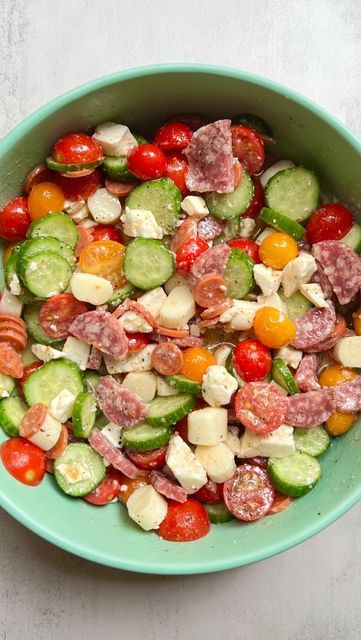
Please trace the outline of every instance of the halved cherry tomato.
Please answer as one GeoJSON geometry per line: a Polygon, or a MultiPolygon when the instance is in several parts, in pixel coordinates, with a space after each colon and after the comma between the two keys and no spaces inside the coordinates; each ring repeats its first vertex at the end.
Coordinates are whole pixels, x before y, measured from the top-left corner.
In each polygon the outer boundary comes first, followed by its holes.
{"type": "Polygon", "coordinates": [[[327,367],[320,373],[319,378],[319,384],[323,387],[331,387],[351,381],[358,377],[357,371],[351,368],[345,367],[340,364],[334,364],[327,367]]]}
{"type": "Polygon", "coordinates": [[[12,242],[16,242],[24,239],[31,222],[31,219],[29,214],[27,197],[17,197],[6,204],[0,212],[0,237],[12,242]]]}
{"type": "Polygon", "coordinates": [[[159,178],[164,175],[166,167],[166,159],[162,150],[155,145],[150,144],[141,144],[131,150],[128,156],[128,168],[131,173],[141,180],[150,180],[159,178]]]}
{"type": "Polygon", "coordinates": [[[239,343],[234,349],[232,358],[234,367],[238,375],[246,382],[261,380],[270,373],[272,362],[272,357],[269,349],[260,342],[256,340],[247,339],[239,343]]]}
{"type": "Polygon", "coordinates": [[[298,246],[296,241],[292,237],[285,233],[279,232],[273,232],[262,241],[259,250],[259,255],[262,262],[267,266],[277,270],[281,270],[292,260],[298,256],[298,246]]]}
{"type": "Polygon", "coordinates": [[[239,160],[245,169],[251,174],[255,174],[259,172],[264,162],[265,157],[264,144],[262,139],[254,130],[242,125],[235,125],[231,127],[232,133],[232,143],[233,153],[239,160]]]}
{"type": "Polygon", "coordinates": [[[181,503],[173,501],[169,501],[167,514],[156,532],[161,537],[166,540],[174,542],[184,542],[197,540],[207,535],[210,529],[210,524],[208,515],[205,509],[201,503],[191,498],[185,502],[181,503]]]}
{"type": "Polygon", "coordinates": [[[69,334],[69,328],[73,321],[76,317],[85,313],[89,310],[87,304],[78,300],[71,293],[63,293],[54,296],[46,301],[41,308],[39,315],[39,321],[42,328],[48,335],[59,340],[66,339],[69,334]]]}
{"type": "Polygon", "coordinates": [[[147,333],[135,332],[131,333],[126,331],[126,333],[128,340],[128,348],[130,352],[137,352],[149,344],[150,339],[147,333]]]}
{"type": "Polygon", "coordinates": [[[56,211],[60,211],[63,209],[65,201],[64,195],[59,186],[52,182],[41,182],[35,185],[34,185],[28,197],[28,204],[29,214],[32,220],[36,220],[45,216],[50,212],[56,211]]]}
{"type": "Polygon", "coordinates": [[[17,380],[21,392],[23,392],[23,388],[26,381],[31,374],[36,370],[41,367],[44,363],[39,361],[35,361],[24,367],[23,374],[21,378],[17,380]]]}
{"type": "Polygon", "coordinates": [[[164,176],[172,180],[184,195],[187,193],[187,189],[185,181],[186,176],[188,169],[188,163],[185,156],[180,152],[175,152],[166,154],[166,166],[164,176]]]}
{"type": "Polygon", "coordinates": [[[146,470],[159,469],[165,465],[165,458],[167,449],[166,445],[157,449],[151,451],[143,452],[138,452],[127,450],[127,456],[139,469],[146,470]]]}
{"type": "Polygon", "coordinates": [[[177,150],[180,151],[187,147],[192,137],[192,131],[190,127],[184,123],[175,121],[170,121],[165,124],[156,132],[154,142],[165,152],[177,150]]]}
{"type": "Polygon", "coordinates": [[[209,248],[208,244],[203,238],[199,237],[197,238],[191,239],[182,243],[179,247],[176,254],[176,268],[179,273],[185,274],[189,272],[196,258],[199,256],[209,248]]]}
{"type": "Polygon", "coordinates": [[[262,186],[258,178],[252,177],[253,184],[254,188],[254,193],[252,201],[248,208],[242,217],[245,218],[247,217],[254,218],[256,217],[264,205],[264,191],[262,186]]]}
{"type": "Polygon", "coordinates": [[[148,471],[143,470],[139,472],[138,476],[134,479],[129,479],[126,475],[121,474],[121,482],[118,498],[124,505],[135,490],[148,484],[150,484],[149,475],[148,471]]]}
{"type": "Polygon", "coordinates": [[[96,506],[103,506],[108,504],[114,500],[118,495],[120,490],[122,479],[120,472],[114,469],[110,469],[101,483],[91,493],[84,497],[84,500],[96,506]]]}
{"type": "Polygon", "coordinates": [[[237,518],[244,521],[253,521],[261,518],[269,511],[274,499],[274,490],[268,478],[267,471],[261,467],[244,464],[238,467],[234,475],[224,483],[224,501],[229,511],[237,518]]]}
{"type": "Polygon", "coordinates": [[[76,178],[70,178],[62,175],[58,172],[54,172],[52,179],[60,188],[67,200],[77,200],[86,199],[96,191],[102,185],[102,176],[101,171],[97,168],[88,175],[76,178]]]}
{"type": "Polygon", "coordinates": [[[183,365],[180,373],[193,381],[201,383],[206,372],[209,366],[216,364],[216,360],[212,352],[203,347],[191,347],[183,350],[183,365]]]}
{"type": "Polygon", "coordinates": [[[109,225],[98,225],[92,229],[92,234],[94,241],[111,240],[120,243],[124,242],[120,231],[116,227],[109,225]]]}
{"type": "Polygon", "coordinates": [[[353,217],[351,212],[345,207],[340,204],[334,203],[330,203],[321,207],[314,212],[309,219],[306,226],[307,241],[312,244],[327,240],[339,240],[345,236],[351,229],[353,222],[353,217]]]}
{"type": "Polygon", "coordinates": [[[272,307],[263,307],[257,311],[254,318],[253,327],[254,332],[258,340],[267,347],[274,349],[278,349],[288,345],[292,342],[296,334],[296,330],[294,322],[284,314],[278,310],[272,307]]]}
{"type": "Polygon", "coordinates": [[[93,138],[83,133],[71,133],[58,140],[54,146],[52,152],[52,158],[57,162],[65,164],[73,164],[80,165],[93,163],[102,161],[104,157],[102,149],[99,143],[93,138]]]}
{"type": "Polygon", "coordinates": [[[84,272],[93,274],[104,278],[110,281],[114,287],[121,286],[124,282],[123,267],[125,248],[122,244],[111,240],[94,241],[85,247],[82,251],[79,258],[79,263],[80,269],[84,272]]]}
{"type": "Polygon", "coordinates": [[[202,503],[209,504],[217,504],[223,502],[223,483],[216,483],[208,479],[208,482],[195,493],[191,496],[202,503]]]}
{"type": "Polygon", "coordinates": [[[227,243],[230,247],[240,249],[250,257],[256,263],[260,263],[259,252],[259,246],[253,241],[249,239],[239,237],[241,238],[236,238],[232,240],[227,243]]]}
{"type": "Polygon", "coordinates": [[[0,456],[3,464],[9,473],[18,481],[30,486],[37,486],[42,480],[46,471],[46,456],[44,451],[27,440],[20,438],[12,438],[1,444],[0,451],[0,456]]]}
{"type": "Polygon", "coordinates": [[[335,411],[326,421],[326,428],[329,434],[334,437],[342,435],[347,432],[351,429],[358,416],[357,412],[351,413],[344,413],[335,411]]]}

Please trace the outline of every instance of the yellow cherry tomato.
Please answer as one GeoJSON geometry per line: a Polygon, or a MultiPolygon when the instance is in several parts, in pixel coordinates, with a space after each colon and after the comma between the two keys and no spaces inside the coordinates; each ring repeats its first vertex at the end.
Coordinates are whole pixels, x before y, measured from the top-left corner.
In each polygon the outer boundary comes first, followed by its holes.
{"type": "Polygon", "coordinates": [[[295,337],[296,331],[293,321],[280,311],[272,307],[262,307],[255,315],[253,325],[253,330],[257,339],[263,344],[270,348],[281,348],[291,343],[295,337]]]}
{"type": "Polygon", "coordinates": [[[102,277],[110,281],[114,287],[118,287],[124,284],[125,280],[123,272],[123,268],[125,249],[123,245],[115,241],[109,240],[102,240],[93,242],[85,246],[81,252],[79,258],[79,264],[81,271],[102,277]]]}
{"type": "Polygon", "coordinates": [[[133,479],[128,478],[122,474],[120,490],[118,496],[119,501],[123,504],[125,504],[129,498],[134,492],[135,490],[145,486],[150,483],[149,476],[149,472],[145,471],[139,471],[137,478],[133,479]]]}
{"type": "Polygon", "coordinates": [[[260,258],[265,265],[274,269],[279,270],[283,269],[290,261],[297,257],[298,253],[298,246],[296,241],[290,236],[284,233],[279,232],[275,232],[266,237],[262,242],[259,249],[259,254],[260,258]]]}
{"type": "Polygon", "coordinates": [[[64,195],[60,188],[55,183],[49,182],[42,182],[37,184],[32,188],[28,198],[28,208],[30,217],[33,221],[43,217],[53,211],[60,211],[64,208],[65,199],[64,195]]]}
{"type": "Polygon", "coordinates": [[[361,334],[361,306],[357,311],[352,314],[354,329],[356,335],[360,336],[361,334]]]}
{"type": "Polygon", "coordinates": [[[201,383],[206,372],[209,366],[216,365],[216,360],[212,352],[205,348],[192,347],[184,350],[183,353],[183,365],[180,373],[193,381],[201,383]]]}
{"type": "Polygon", "coordinates": [[[328,433],[332,436],[337,436],[342,435],[351,429],[357,417],[357,413],[347,413],[334,412],[328,419],[326,422],[326,426],[328,433]]]}
{"type": "Polygon", "coordinates": [[[329,366],[322,371],[319,376],[319,384],[323,387],[330,387],[338,385],[352,380],[356,378],[357,374],[355,370],[351,368],[344,367],[340,364],[334,364],[329,366]]]}
{"type": "Polygon", "coordinates": [[[17,243],[12,243],[8,245],[7,245],[3,253],[3,264],[6,265],[7,261],[8,261],[11,255],[13,250],[17,243]]]}

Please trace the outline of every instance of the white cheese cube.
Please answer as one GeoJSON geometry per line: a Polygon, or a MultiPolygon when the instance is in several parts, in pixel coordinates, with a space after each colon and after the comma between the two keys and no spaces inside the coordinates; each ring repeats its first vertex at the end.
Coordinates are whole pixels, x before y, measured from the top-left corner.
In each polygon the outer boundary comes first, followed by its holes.
{"type": "Polygon", "coordinates": [[[9,290],[5,288],[2,293],[0,304],[0,313],[21,316],[22,309],[23,305],[16,296],[12,294],[9,290]]]}
{"type": "Polygon", "coordinates": [[[62,423],[64,423],[72,417],[72,411],[75,398],[74,394],[69,391],[68,389],[64,388],[53,398],[50,404],[49,410],[51,414],[54,418],[58,420],[62,423]]]}
{"type": "Polygon", "coordinates": [[[275,351],[274,354],[275,357],[283,359],[286,364],[292,368],[297,369],[301,361],[303,356],[303,352],[294,348],[290,346],[285,346],[275,351]]]}
{"type": "Polygon", "coordinates": [[[127,311],[119,318],[119,322],[125,331],[132,332],[152,333],[153,327],[147,322],[143,316],[134,311],[127,311]]]}
{"type": "Polygon", "coordinates": [[[198,196],[186,196],[182,202],[181,207],[189,216],[194,217],[199,219],[204,217],[209,214],[209,211],[205,201],[202,197],[198,196]]]}
{"type": "Polygon", "coordinates": [[[73,459],[63,463],[57,465],[57,472],[61,474],[65,481],[70,484],[75,484],[79,482],[91,480],[93,476],[92,469],[88,465],[86,466],[80,462],[73,459]]]}
{"type": "Polygon", "coordinates": [[[108,280],[92,274],[76,272],[73,275],[70,282],[70,287],[73,294],[78,300],[87,302],[95,306],[104,304],[111,296],[113,292],[113,286],[108,280]]]}
{"type": "Polygon", "coordinates": [[[221,366],[225,366],[226,361],[229,355],[232,350],[231,346],[227,344],[225,344],[218,346],[213,352],[213,354],[216,360],[217,365],[221,366]]]}
{"type": "Polygon", "coordinates": [[[111,444],[118,448],[122,447],[121,439],[121,435],[122,427],[111,422],[110,422],[101,429],[101,433],[105,435],[111,444]]]}
{"type": "Polygon", "coordinates": [[[270,235],[276,231],[272,228],[268,227],[266,227],[255,240],[256,244],[261,245],[264,239],[268,237],[270,235]]]}
{"type": "Polygon", "coordinates": [[[264,172],[260,178],[260,181],[263,188],[265,188],[268,181],[275,175],[279,172],[288,169],[295,167],[295,165],[292,161],[288,160],[281,160],[276,163],[270,167],[264,172]]]}
{"type": "Polygon", "coordinates": [[[195,315],[196,311],[195,301],[192,292],[188,286],[178,286],[173,289],[166,300],[161,307],[159,316],[160,324],[168,328],[179,329],[181,328],[195,315]]]}
{"type": "Polygon", "coordinates": [[[247,428],[240,440],[241,442],[239,457],[243,458],[247,458],[259,456],[266,457],[284,457],[290,455],[295,452],[295,445],[293,435],[293,428],[287,425],[281,425],[279,428],[268,434],[264,435],[259,435],[247,428]]]}
{"type": "Polygon", "coordinates": [[[31,348],[33,354],[43,362],[48,362],[57,359],[64,358],[63,352],[53,348],[45,345],[34,343],[31,348]]]}
{"type": "Polygon", "coordinates": [[[256,224],[254,219],[248,217],[244,218],[241,217],[240,222],[240,237],[246,238],[250,238],[252,235],[254,231],[255,227],[256,224]]]}
{"type": "Polygon", "coordinates": [[[227,446],[222,442],[213,446],[207,446],[199,445],[196,447],[195,454],[207,473],[209,479],[217,483],[221,483],[224,482],[233,476],[236,467],[233,454],[227,446]]]}
{"type": "Polygon", "coordinates": [[[135,490],[128,499],[126,505],[130,518],[136,522],[140,527],[147,531],[159,528],[167,513],[168,508],[167,501],[156,491],[152,485],[146,485],[135,490]]]}
{"type": "Polygon", "coordinates": [[[131,372],[126,375],[123,381],[121,386],[136,394],[148,403],[155,397],[157,385],[157,380],[155,374],[151,372],[142,371],[138,372],[131,372]]]}
{"type": "Polygon", "coordinates": [[[63,356],[74,362],[78,365],[80,369],[84,371],[86,369],[90,351],[90,346],[85,342],[74,337],[68,337],[65,342],[63,349],[63,356]]]}
{"type": "Polygon", "coordinates": [[[87,203],[89,210],[94,220],[100,224],[113,224],[119,220],[121,215],[121,205],[118,197],[113,195],[105,188],[100,188],[89,197],[87,203]]]}
{"type": "Polygon", "coordinates": [[[317,308],[329,308],[329,302],[325,299],[324,294],[321,287],[318,283],[310,283],[308,284],[302,284],[300,288],[300,292],[317,308]]]}
{"type": "Polygon", "coordinates": [[[282,277],[282,271],[277,271],[270,268],[262,264],[255,264],[253,269],[255,281],[261,289],[264,296],[269,296],[277,292],[280,286],[282,277]]]}
{"type": "Polygon", "coordinates": [[[105,155],[118,156],[124,156],[128,155],[129,151],[139,145],[138,142],[132,134],[127,126],[121,124],[117,124],[113,122],[104,122],[96,127],[93,137],[100,144],[105,155]]]}
{"type": "Polygon", "coordinates": [[[51,415],[48,410],[45,419],[38,432],[32,436],[27,439],[34,444],[45,451],[49,451],[57,442],[60,436],[62,426],[60,422],[51,415]]]}
{"type": "Polygon", "coordinates": [[[137,237],[159,239],[163,239],[163,230],[158,224],[153,214],[150,210],[134,209],[126,208],[124,213],[121,219],[123,223],[123,230],[125,234],[131,237],[137,237]]]}
{"type": "Polygon", "coordinates": [[[164,288],[167,295],[171,294],[170,293],[175,287],[180,286],[184,286],[182,285],[188,286],[188,282],[186,278],[180,274],[179,275],[176,271],[164,285],[164,288]]]}
{"type": "Polygon", "coordinates": [[[351,336],[342,338],[338,341],[333,351],[334,358],[344,366],[347,367],[361,368],[361,336],[351,336]]]}
{"type": "Polygon", "coordinates": [[[215,445],[226,439],[227,431],[227,409],[207,407],[202,409],[191,412],[188,416],[188,439],[190,443],[210,446],[215,445]]]}
{"type": "Polygon", "coordinates": [[[287,315],[287,308],[285,304],[277,293],[267,296],[265,295],[261,295],[257,296],[257,302],[260,308],[263,307],[272,307],[276,309],[285,315],[287,315]]]}
{"type": "Polygon", "coordinates": [[[14,274],[11,279],[10,284],[10,293],[15,296],[16,296],[20,295],[21,291],[21,286],[20,281],[17,275],[15,274],[14,274]]]}
{"type": "Polygon", "coordinates": [[[160,310],[163,304],[166,300],[167,296],[165,292],[162,287],[158,287],[154,289],[149,291],[148,291],[142,295],[136,301],[141,304],[145,309],[151,313],[153,317],[157,320],[159,316],[160,310]]]}
{"type": "Polygon", "coordinates": [[[138,352],[132,353],[123,361],[116,359],[110,356],[104,355],[104,360],[108,373],[112,374],[121,373],[126,373],[134,371],[150,371],[152,368],[151,357],[152,353],[156,346],[155,344],[149,344],[138,352]]]}
{"type": "Polygon", "coordinates": [[[177,433],[171,439],[169,443],[166,455],[166,463],[183,488],[189,493],[194,493],[207,482],[207,475],[205,470],[190,448],[177,433]]]}
{"type": "Polygon", "coordinates": [[[282,284],[285,296],[288,297],[292,296],[295,292],[299,290],[302,284],[307,284],[317,269],[317,265],[313,256],[305,252],[301,252],[299,256],[289,262],[282,271],[282,284]]]}
{"type": "Polygon", "coordinates": [[[227,370],[224,366],[216,365],[211,365],[208,368],[203,378],[202,387],[202,395],[204,400],[212,407],[217,407],[229,404],[232,396],[238,388],[238,384],[236,380],[227,370]]]}
{"type": "Polygon", "coordinates": [[[226,439],[224,443],[230,450],[235,456],[239,456],[241,447],[240,443],[239,430],[237,426],[232,426],[228,428],[226,439]]]}
{"type": "Polygon", "coordinates": [[[233,306],[228,309],[220,315],[220,322],[228,325],[230,329],[237,331],[242,331],[250,329],[252,327],[255,314],[261,307],[258,303],[250,301],[233,299],[233,306]]]}
{"type": "Polygon", "coordinates": [[[166,397],[167,396],[171,396],[176,395],[180,392],[174,387],[168,384],[165,379],[161,376],[157,376],[157,395],[166,397]]]}

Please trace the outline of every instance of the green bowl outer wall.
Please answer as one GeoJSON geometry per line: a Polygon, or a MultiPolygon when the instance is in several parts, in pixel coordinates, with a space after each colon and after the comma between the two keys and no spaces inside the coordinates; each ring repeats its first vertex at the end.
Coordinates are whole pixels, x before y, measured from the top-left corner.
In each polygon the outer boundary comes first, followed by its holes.
{"type": "MultiPolygon", "coordinates": [[[[202,65],[166,65],[124,71],[91,82],[52,101],[22,122],[0,142],[1,168],[0,205],[19,193],[19,187],[30,168],[44,160],[57,138],[70,131],[89,131],[99,122],[110,120],[126,123],[135,131],[143,133],[156,126],[169,114],[188,111],[204,113],[214,118],[231,116],[238,113],[251,112],[265,118],[271,126],[277,141],[276,153],[312,168],[316,171],[324,189],[355,208],[361,201],[361,144],[343,125],[307,99],[275,83],[240,71],[202,65]]],[[[361,477],[359,471],[361,460],[361,421],[348,434],[334,441],[322,460],[322,480],[310,494],[294,502],[285,512],[248,525],[236,521],[213,527],[210,534],[199,541],[183,544],[165,542],[153,533],[145,533],[129,519],[125,509],[117,503],[100,509],[83,501],[68,498],[58,490],[49,474],[38,488],[29,488],[16,481],[0,466],[0,505],[28,528],[53,543],[75,554],[102,564],[137,572],[164,574],[194,574],[228,569],[261,560],[289,548],[322,530],[354,505],[361,498],[361,477]]],[[[0,442],[7,438],[1,433],[0,442]]]]}

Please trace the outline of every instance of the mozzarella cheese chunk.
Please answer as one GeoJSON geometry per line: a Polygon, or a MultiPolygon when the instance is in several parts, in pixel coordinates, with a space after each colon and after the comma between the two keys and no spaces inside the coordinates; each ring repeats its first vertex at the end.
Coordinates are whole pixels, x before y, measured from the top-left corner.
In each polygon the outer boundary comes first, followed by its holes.
{"type": "Polygon", "coordinates": [[[48,410],[45,419],[38,432],[32,436],[27,439],[34,444],[45,451],[49,451],[57,442],[60,436],[62,426],[60,421],[54,418],[48,410]]]}
{"type": "Polygon", "coordinates": [[[303,356],[303,352],[294,348],[290,346],[285,346],[275,351],[274,354],[275,357],[283,359],[286,364],[292,368],[297,369],[301,361],[303,356]]]}
{"type": "Polygon", "coordinates": [[[261,289],[264,296],[269,296],[277,292],[280,286],[282,277],[282,271],[277,271],[270,268],[262,264],[255,264],[253,269],[255,281],[261,289]]]}
{"type": "Polygon", "coordinates": [[[119,322],[125,331],[134,332],[151,333],[153,330],[152,326],[147,322],[143,316],[138,313],[134,311],[127,311],[119,318],[119,322]]]}
{"type": "Polygon", "coordinates": [[[84,371],[86,369],[90,351],[90,346],[85,342],[74,337],[68,337],[65,342],[63,349],[63,356],[74,362],[78,365],[80,369],[84,371]]]}
{"type": "Polygon", "coordinates": [[[337,343],[333,350],[333,354],[336,360],[346,367],[361,368],[361,336],[351,336],[339,339],[337,343]]]}
{"type": "Polygon", "coordinates": [[[268,181],[275,175],[279,172],[288,169],[295,167],[295,165],[292,161],[288,160],[281,160],[270,167],[264,172],[260,178],[260,181],[263,188],[265,188],[268,181]]]}
{"type": "Polygon", "coordinates": [[[72,411],[75,398],[74,394],[69,391],[68,389],[64,388],[53,398],[50,404],[49,411],[54,418],[58,420],[62,423],[64,423],[72,417],[72,411]]]}
{"type": "Polygon", "coordinates": [[[151,372],[141,371],[139,372],[131,372],[126,375],[123,381],[121,386],[133,392],[139,396],[148,403],[155,397],[157,385],[157,380],[155,374],[151,372]]]}
{"type": "Polygon", "coordinates": [[[70,283],[71,291],[76,298],[81,301],[87,302],[95,306],[102,305],[110,298],[113,293],[113,286],[107,279],[91,274],[78,272],[73,274],[70,283]]]}
{"type": "Polygon", "coordinates": [[[147,531],[158,528],[165,517],[168,509],[167,501],[158,493],[152,485],[146,485],[135,490],[128,499],[126,505],[130,518],[136,522],[140,527],[147,531]]]}
{"type": "Polygon", "coordinates": [[[293,427],[286,425],[281,425],[279,428],[268,434],[264,435],[259,435],[251,430],[246,429],[240,440],[240,453],[237,455],[242,458],[247,458],[259,456],[266,457],[284,457],[290,455],[295,452],[295,445],[293,435],[293,427]]]}
{"type": "Polygon", "coordinates": [[[242,331],[250,329],[252,327],[255,314],[261,307],[258,303],[250,301],[233,299],[233,306],[223,312],[220,316],[220,322],[228,325],[230,329],[237,331],[242,331]]]}
{"type": "Polygon", "coordinates": [[[204,217],[209,214],[209,211],[205,201],[202,197],[198,196],[186,196],[182,202],[181,207],[189,216],[194,217],[199,219],[204,217]]]}
{"type": "Polygon", "coordinates": [[[93,220],[92,218],[88,217],[80,222],[79,225],[80,227],[84,227],[88,229],[93,229],[93,228],[98,226],[98,223],[93,220]]]}
{"type": "Polygon", "coordinates": [[[76,224],[86,219],[89,215],[89,210],[85,200],[80,200],[66,200],[63,209],[76,224]]]}
{"type": "Polygon", "coordinates": [[[166,397],[167,396],[171,396],[176,395],[178,394],[178,390],[174,387],[168,384],[165,379],[161,376],[157,376],[157,395],[166,397]]]}
{"type": "Polygon", "coordinates": [[[239,456],[241,447],[240,443],[239,430],[236,426],[232,426],[228,428],[226,439],[224,443],[230,450],[234,456],[239,456]]]}
{"type": "Polygon", "coordinates": [[[105,155],[118,156],[126,156],[130,151],[138,145],[136,138],[132,135],[128,127],[124,125],[111,122],[104,122],[96,127],[95,132],[92,137],[100,144],[105,155]]]}
{"type": "Polygon", "coordinates": [[[145,309],[151,313],[153,317],[157,320],[159,316],[161,308],[167,298],[167,296],[162,287],[158,287],[145,293],[138,298],[137,302],[141,304],[145,309]]]}
{"type": "Polygon", "coordinates": [[[233,453],[230,450],[223,442],[221,442],[213,446],[208,446],[198,445],[194,453],[207,473],[209,479],[216,483],[220,483],[224,482],[233,476],[236,467],[233,453]]]}
{"type": "Polygon", "coordinates": [[[226,361],[229,355],[232,350],[232,347],[227,344],[225,344],[217,347],[213,352],[213,354],[216,360],[216,364],[220,366],[225,366],[226,361]]]}
{"type": "Polygon", "coordinates": [[[226,439],[227,431],[227,409],[207,407],[202,409],[191,412],[188,416],[187,425],[188,423],[188,439],[190,443],[198,445],[214,445],[226,439]]]}
{"type": "Polygon", "coordinates": [[[186,278],[180,274],[179,275],[176,271],[164,285],[164,289],[167,295],[171,294],[170,293],[175,287],[180,286],[184,286],[182,285],[188,286],[188,282],[186,278]]]}
{"type": "Polygon", "coordinates": [[[14,274],[11,279],[10,284],[10,293],[15,296],[20,295],[21,291],[21,286],[20,281],[17,275],[15,274],[14,274]]]}
{"type": "Polygon", "coordinates": [[[276,231],[272,228],[268,227],[266,227],[255,240],[256,244],[260,245],[263,241],[266,238],[270,235],[276,231]]]}
{"type": "Polygon", "coordinates": [[[321,287],[318,283],[310,283],[308,284],[304,284],[300,286],[300,291],[315,307],[320,308],[329,308],[329,302],[325,299],[324,294],[321,287]]]}
{"type": "Polygon", "coordinates": [[[252,235],[254,231],[255,227],[256,224],[254,219],[250,218],[242,218],[241,216],[240,223],[240,237],[246,238],[250,238],[252,235]]]}
{"type": "Polygon", "coordinates": [[[136,371],[150,371],[152,368],[151,357],[152,353],[156,346],[154,343],[146,346],[138,352],[132,353],[123,361],[116,359],[110,356],[104,355],[104,360],[108,373],[112,374],[121,373],[126,373],[136,371]]]}
{"type": "Polygon", "coordinates": [[[21,316],[22,309],[23,305],[16,296],[12,294],[9,290],[5,288],[2,293],[0,304],[0,313],[8,314],[12,315],[21,316]]]}
{"type": "Polygon", "coordinates": [[[285,296],[288,297],[292,296],[294,293],[300,289],[301,285],[308,283],[317,268],[316,262],[313,256],[305,252],[301,252],[298,257],[295,258],[288,263],[283,270],[282,275],[282,284],[285,296]]]}
{"type": "Polygon", "coordinates": [[[125,234],[131,237],[137,237],[159,239],[163,239],[163,230],[158,224],[151,210],[133,209],[126,208],[124,213],[121,219],[123,223],[123,230],[125,234]]]}
{"type": "Polygon", "coordinates": [[[53,348],[45,345],[34,343],[31,348],[33,354],[42,361],[45,362],[62,358],[64,358],[63,352],[53,348]]]}
{"type": "Polygon", "coordinates": [[[194,493],[207,482],[207,475],[205,470],[200,462],[189,447],[179,435],[175,434],[171,439],[169,443],[166,455],[166,463],[183,488],[189,493],[194,493]]]}
{"type": "Polygon", "coordinates": [[[70,484],[74,484],[80,482],[90,480],[93,476],[92,471],[88,466],[86,467],[78,461],[72,460],[71,461],[62,463],[57,465],[57,472],[61,474],[65,481],[70,484]]]}
{"type": "Polygon", "coordinates": [[[260,308],[263,307],[272,307],[276,309],[285,315],[287,315],[287,308],[285,304],[277,293],[274,293],[270,295],[261,295],[257,296],[257,302],[260,308]]]}
{"type": "Polygon", "coordinates": [[[122,446],[121,439],[121,435],[122,427],[112,422],[110,422],[101,429],[101,433],[104,434],[111,444],[119,448],[122,446]]]}
{"type": "Polygon", "coordinates": [[[105,188],[100,188],[89,197],[87,203],[90,213],[95,221],[101,224],[113,224],[119,220],[121,215],[121,205],[118,197],[113,195],[105,188]]]}
{"type": "Polygon", "coordinates": [[[188,286],[176,286],[170,293],[167,299],[161,307],[159,316],[160,324],[168,328],[179,329],[186,325],[189,320],[195,315],[196,311],[195,301],[192,292],[188,286]]]}
{"type": "Polygon", "coordinates": [[[238,384],[236,380],[227,370],[224,366],[216,365],[211,365],[208,368],[203,378],[202,387],[202,395],[204,400],[212,407],[218,407],[222,405],[228,405],[233,394],[238,389],[238,384]]]}

